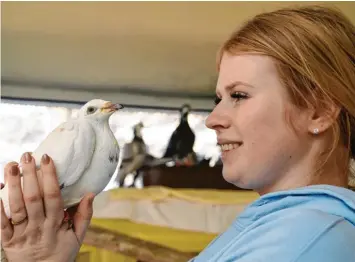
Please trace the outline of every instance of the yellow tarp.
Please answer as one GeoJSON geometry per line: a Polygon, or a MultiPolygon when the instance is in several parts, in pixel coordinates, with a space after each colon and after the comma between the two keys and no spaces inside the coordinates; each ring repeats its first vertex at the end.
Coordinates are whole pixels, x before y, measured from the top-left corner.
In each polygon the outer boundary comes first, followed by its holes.
{"type": "Polygon", "coordinates": [[[234,191],[230,190],[196,189],[174,189],[166,187],[157,186],[157,187],[152,186],[141,189],[127,188],[114,189],[109,192],[111,200],[142,200],[161,201],[167,198],[178,198],[186,200],[191,202],[213,204],[225,205],[238,204],[249,203],[257,199],[259,196],[258,194],[252,191],[234,191]]]}
{"type": "Polygon", "coordinates": [[[92,219],[92,225],[98,226],[104,229],[107,229],[113,232],[117,232],[125,234],[131,237],[155,243],[159,244],[185,252],[198,252],[204,248],[216,235],[214,234],[175,229],[166,227],[145,224],[132,222],[127,220],[109,219],[92,219]]]}
{"type": "Polygon", "coordinates": [[[136,259],[131,257],[125,256],[118,253],[111,252],[104,249],[101,249],[90,246],[83,245],[77,258],[75,262],[136,262],[136,259]]]}
{"type": "MultiPolygon", "coordinates": [[[[216,234],[175,229],[159,226],[137,223],[121,219],[93,219],[91,224],[115,232],[122,233],[132,237],[163,245],[184,252],[199,252],[216,237],[216,234]]],[[[161,201],[167,198],[178,198],[197,203],[214,204],[248,204],[257,199],[259,195],[251,191],[210,190],[200,189],[173,189],[165,187],[147,187],[142,189],[122,188],[109,191],[110,197],[110,201],[129,200],[142,200],[161,201]]],[[[89,251],[90,255],[90,262],[108,262],[112,261],[119,262],[135,262],[135,260],[112,252],[83,245],[81,252],[89,251]]]]}
{"type": "MultiPolygon", "coordinates": [[[[200,252],[210,242],[211,242],[216,235],[212,234],[197,232],[181,230],[164,227],[136,223],[125,220],[115,219],[92,219],[92,225],[98,226],[104,229],[125,234],[135,238],[159,244],[185,252],[200,252]]],[[[128,257],[102,249],[95,248],[90,246],[83,245],[80,251],[81,252],[89,251],[90,262],[111,262],[109,261],[122,262],[136,262],[128,257]]],[[[77,262],[89,262],[84,260],[82,261],[78,257],[77,262]]]]}

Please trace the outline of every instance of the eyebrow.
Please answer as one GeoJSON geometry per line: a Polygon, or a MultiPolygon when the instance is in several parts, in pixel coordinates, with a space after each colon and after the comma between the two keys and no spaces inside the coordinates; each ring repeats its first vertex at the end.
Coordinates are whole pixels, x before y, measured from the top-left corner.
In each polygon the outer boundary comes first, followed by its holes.
{"type": "Polygon", "coordinates": [[[235,81],[225,86],[225,89],[228,91],[234,87],[242,85],[243,86],[254,88],[254,86],[250,84],[240,81],[235,81]]]}
{"type": "MultiPolygon", "coordinates": [[[[231,90],[233,88],[237,86],[241,86],[240,85],[252,88],[256,88],[254,86],[245,82],[240,81],[236,80],[238,81],[235,81],[225,86],[225,88],[227,92],[231,90]]],[[[218,97],[219,97],[219,93],[217,90],[216,95],[218,97]]]]}

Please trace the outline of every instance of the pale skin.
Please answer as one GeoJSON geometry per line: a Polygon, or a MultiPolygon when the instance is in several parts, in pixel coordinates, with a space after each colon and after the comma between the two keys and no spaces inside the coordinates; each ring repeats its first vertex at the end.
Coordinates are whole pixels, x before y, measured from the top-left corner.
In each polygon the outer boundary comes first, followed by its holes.
{"type": "MultiPolygon", "coordinates": [[[[342,186],[347,186],[346,177],[334,163],[335,159],[330,159],[321,175],[313,175],[319,155],[330,143],[329,135],[331,126],[335,120],[320,110],[299,109],[292,104],[286,88],[282,85],[276,68],[272,59],[266,56],[249,54],[233,55],[225,53],[222,57],[216,91],[219,102],[206,120],[206,126],[215,130],[219,144],[234,144],[234,149],[222,152],[223,174],[225,180],[242,188],[252,189],[261,194],[316,184],[328,184],[342,186]],[[292,128],[286,117],[286,115],[296,128],[292,128]],[[319,131],[317,135],[312,133],[316,127],[319,131]]],[[[334,107],[334,116],[338,109],[334,107]]]]}
{"type": "MultiPolygon", "coordinates": [[[[221,100],[206,120],[206,126],[215,130],[220,144],[236,144],[234,149],[223,153],[223,175],[225,180],[239,187],[253,189],[262,195],[271,192],[316,184],[327,184],[346,187],[347,183],[346,173],[344,176],[336,163],[336,155],[330,158],[320,175],[313,175],[316,161],[321,153],[330,143],[330,129],[339,110],[334,106],[334,118],[330,117],[321,110],[298,109],[291,103],[286,89],[281,83],[272,59],[258,55],[224,55],[221,62],[216,94],[221,100]],[[290,127],[286,114],[296,129],[290,127]],[[313,134],[315,127],[319,131],[317,135],[313,134]]],[[[23,224],[12,226],[1,208],[1,232],[2,241],[8,260],[16,262],[52,261],[56,262],[73,261],[79,250],[92,216],[92,203],[93,195],[86,196],[80,204],[74,216],[74,231],[63,225],[63,203],[60,197],[55,171],[52,161],[41,165],[42,176],[37,176],[33,159],[28,163],[23,163],[24,185],[23,193],[20,187],[20,179],[18,174],[12,175],[10,171],[14,163],[8,164],[5,170],[7,181],[11,186],[9,190],[10,208],[15,220],[18,221],[28,215],[28,219],[23,224]]],[[[345,149],[337,148],[336,153],[345,149]]]]}

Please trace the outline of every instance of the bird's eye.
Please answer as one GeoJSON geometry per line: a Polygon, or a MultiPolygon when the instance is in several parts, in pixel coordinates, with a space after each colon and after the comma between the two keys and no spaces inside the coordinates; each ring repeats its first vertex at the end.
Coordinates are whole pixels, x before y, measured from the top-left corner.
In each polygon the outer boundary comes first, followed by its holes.
{"type": "Polygon", "coordinates": [[[87,112],[89,114],[90,114],[94,113],[97,109],[94,107],[88,107],[87,112]]]}

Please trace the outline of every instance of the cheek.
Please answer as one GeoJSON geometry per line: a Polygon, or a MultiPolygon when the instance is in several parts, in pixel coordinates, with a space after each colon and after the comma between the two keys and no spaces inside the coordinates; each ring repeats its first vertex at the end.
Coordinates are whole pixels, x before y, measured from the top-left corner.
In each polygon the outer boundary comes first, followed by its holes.
{"type": "MultiPolygon", "coordinates": [[[[280,103],[271,104],[265,103],[262,107],[260,102],[259,106],[253,106],[253,108],[247,108],[250,110],[244,123],[243,128],[243,136],[245,140],[246,149],[245,156],[248,157],[248,162],[250,165],[250,161],[260,163],[260,167],[254,167],[258,169],[258,168],[262,167],[265,171],[268,170],[271,172],[281,169],[292,161],[299,158],[302,147],[302,140],[299,131],[296,129],[299,124],[294,121],[295,116],[293,111],[288,111],[290,109],[280,103]]],[[[258,172],[263,173],[260,169],[258,172]]]]}
{"type": "MultiPolygon", "coordinates": [[[[248,101],[243,105],[241,106],[240,110],[236,119],[236,124],[241,133],[243,139],[248,137],[254,140],[264,139],[270,136],[275,136],[275,132],[281,131],[286,128],[285,111],[281,104],[276,101],[271,102],[266,99],[262,98],[256,99],[248,101]]],[[[257,142],[255,141],[248,141],[251,142],[257,142]]]]}
{"type": "Polygon", "coordinates": [[[295,156],[299,141],[297,136],[291,126],[287,121],[286,107],[276,101],[271,103],[261,100],[254,100],[253,103],[245,104],[245,107],[239,112],[243,112],[238,120],[238,128],[242,140],[244,144],[244,154],[248,163],[253,162],[259,162],[263,167],[262,163],[269,164],[280,161],[284,163],[295,156]]]}

